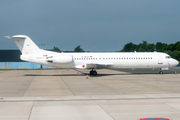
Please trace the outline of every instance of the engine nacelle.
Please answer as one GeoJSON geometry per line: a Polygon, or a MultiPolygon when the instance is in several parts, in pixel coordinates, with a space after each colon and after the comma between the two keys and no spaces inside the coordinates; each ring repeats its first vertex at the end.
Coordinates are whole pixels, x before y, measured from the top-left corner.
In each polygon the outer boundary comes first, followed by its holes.
{"type": "Polygon", "coordinates": [[[47,59],[47,62],[56,63],[68,63],[72,62],[72,56],[68,55],[64,56],[53,56],[47,59]]]}

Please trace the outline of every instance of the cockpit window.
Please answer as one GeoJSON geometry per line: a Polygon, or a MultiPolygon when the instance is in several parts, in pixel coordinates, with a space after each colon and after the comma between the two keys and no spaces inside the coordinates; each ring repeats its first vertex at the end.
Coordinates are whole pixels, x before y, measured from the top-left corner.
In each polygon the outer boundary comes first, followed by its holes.
{"type": "Polygon", "coordinates": [[[171,57],[170,56],[166,56],[166,59],[170,59],[171,57]]]}

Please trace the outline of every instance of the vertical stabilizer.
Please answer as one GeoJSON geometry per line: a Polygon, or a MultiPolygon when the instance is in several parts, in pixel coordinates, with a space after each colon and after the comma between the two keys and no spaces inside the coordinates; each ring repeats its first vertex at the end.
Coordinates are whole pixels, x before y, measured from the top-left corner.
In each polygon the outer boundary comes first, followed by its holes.
{"type": "Polygon", "coordinates": [[[17,35],[10,37],[11,36],[6,36],[6,38],[14,40],[14,41],[20,50],[22,54],[34,54],[38,53],[39,49],[40,50],[36,45],[28,36],[22,35],[17,35]]]}

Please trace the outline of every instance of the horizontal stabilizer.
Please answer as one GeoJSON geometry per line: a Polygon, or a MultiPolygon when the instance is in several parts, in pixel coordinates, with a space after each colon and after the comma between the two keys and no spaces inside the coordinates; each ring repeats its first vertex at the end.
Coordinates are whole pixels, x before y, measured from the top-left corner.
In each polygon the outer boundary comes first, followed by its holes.
{"type": "Polygon", "coordinates": [[[17,37],[5,36],[5,38],[15,40],[23,40],[27,37],[17,37]]]}

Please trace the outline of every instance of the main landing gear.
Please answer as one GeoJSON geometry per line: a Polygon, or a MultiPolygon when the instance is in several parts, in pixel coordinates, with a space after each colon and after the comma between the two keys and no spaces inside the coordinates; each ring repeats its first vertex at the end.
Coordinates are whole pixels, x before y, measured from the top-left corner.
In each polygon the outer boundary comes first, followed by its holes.
{"type": "Polygon", "coordinates": [[[97,74],[96,70],[91,69],[93,70],[90,71],[90,75],[96,76],[97,74]]]}

